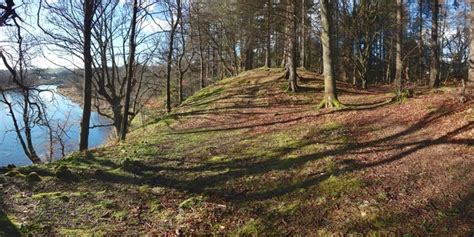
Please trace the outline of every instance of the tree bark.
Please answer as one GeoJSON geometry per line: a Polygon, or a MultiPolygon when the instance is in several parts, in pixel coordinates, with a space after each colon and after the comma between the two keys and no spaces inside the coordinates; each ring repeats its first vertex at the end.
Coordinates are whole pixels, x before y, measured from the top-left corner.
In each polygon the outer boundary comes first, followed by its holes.
{"type": "Polygon", "coordinates": [[[267,28],[266,43],[265,62],[265,67],[271,68],[271,22],[272,8],[273,8],[272,4],[272,0],[267,0],[267,28]]]}
{"type": "Polygon", "coordinates": [[[321,17],[322,29],[321,38],[323,50],[323,65],[324,87],[324,97],[319,107],[340,107],[337,96],[336,81],[334,75],[332,56],[332,49],[331,45],[333,42],[331,38],[331,24],[330,20],[332,15],[331,16],[332,4],[332,0],[321,0],[321,17]]]}
{"type": "Polygon", "coordinates": [[[301,46],[300,53],[300,66],[304,69],[305,69],[306,63],[306,14],[306,9],[305,0],[302,0],[301,15],[301,37],[300,48],[301,46]]]}
{"type": "Polygon", "coordinates": [[[292,92],[296,92],[298,87],[297,83],[296,60],[296,19],[296,15],[297,15],[295,3],[294,1],[288,1],[287,10],[287,24],[286,37],[287,41],[286,58],[286,74],[288,81],[289,85],[288,90],[292,92]]]}
{"type": "Polygon", "coordinates": [[[418,45],[419,55],[419,80],[424,81],[423,79],[424,77],[424,51],[423,53],[424,48],[423,39],[423,0],[419,0],[419,25],[419,41],[418,45]]]}
{"type": "Polygon", "coordinates": [[[403,29],[402,25],[403,23],[402,18],[403,4],[403,0],[397,0],[396,2],[397,6],[396,21],[396,26],[397,30],[396,37],[396,64],[395,79],[395,83],[397,94],[397,96],[399,96],[401,92],[402,88],[402,72],[403,68],[402,55],[402,47],[403,29]]]}
{"type": "Polygon", "coordinates": [[[439,4],[438,0],[433,0],[432,3],[432,17],[431,40],[431,54],[430,77],[430,86],[434,88],[439,87],[440,83],[439,78],[439,51],[440,51],[438,35],[438,28],[439,4]]]}
{"type": "Polygon", "coordinates": [[[94,5],[94,0],[85,0],[83,5],[84,9],[84,31],[83,29],[84,39],[83,51],[84,61],[84,79],[83,110],[82,119],[80,125],[81,129],[80,134],[80,140],[79,149],[83,151],[88,149],[88,145],[89,131],[91,112],[92,92],[92,79],[93,75],[92,66],[93,61],[91,53],[91,41],[92,25],[94,5]]]}
{"type": "Polygon", "coordinates": [[[129,115],[130,101],[132,91],[131,90],[131,86],[134,75],[135,53],[136,45],[135,41],[136,35],[137,15],[138,9],[138,0],[134,0],[133,5],[132,16],[130,25],[129,48],[129,55],[127,69],[127,81],[125,98],[123,116],[122,120],[121,129],[120,140],[123,141],[126,139],[126,135],[128,131],[129,115]]]}
{"type": "MultiPolygon", "coordinates": [[[[178,15],[176,20],[172,19],[171,18],[172,26],[172,27],[170,31],[170,35],[168,48],[167,61],[166,85],[166,112],[171,112],[171,87],[170,83],[171,79],[171,73],[172,59],[174,48],[174,43],[175,33],[179,23],[180,16],[178,15]]],[[[177,0],[176,2],[177,6],[177,14],[180,14],[181,10],[181,0],[177,0]]],[[[170,13],[171,15],[173,11],[170,8],[170,13]]]]}
{"type": "MultiPolygon", "coordinates": [[[[197,7],[197,15],[196,13],[197,21],[197,26],[198,34],[199,46],[200,66],[200,89],[203,89],[205,86],[205,77],[206,79],[205,72],[206,68],[204,60],[204,50],[203,45],[202,32],[200,19],[199,10],[199,5],[197,7]]],[[[195,4],[199,4],[200,3],[198,2],[195,4]]]]}
{"type": "Polygon", "coordinates": [[[470,17],[471,21],[470,25],[471,29],[470,34],[470,41],[469,54],[469,58],[468,85],[469,87],[473,87],[474,85],[474,0],[471,0],[471,4],[470,17]]]}

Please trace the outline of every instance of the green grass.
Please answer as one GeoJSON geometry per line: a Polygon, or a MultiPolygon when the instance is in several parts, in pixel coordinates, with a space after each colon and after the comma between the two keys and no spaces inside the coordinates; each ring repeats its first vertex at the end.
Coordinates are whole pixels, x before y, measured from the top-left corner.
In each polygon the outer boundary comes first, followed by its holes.
{"type": "Polygon", "coordinates": [[[363,184],[358,178],[354,177],[348,177],[346,176],[340,177],[332,175],[329,178],[320,183],[319,188],[322,193],[327,196],[338,197],[339,197],[344,194],[356,192],[362,188],[363,184]]]}

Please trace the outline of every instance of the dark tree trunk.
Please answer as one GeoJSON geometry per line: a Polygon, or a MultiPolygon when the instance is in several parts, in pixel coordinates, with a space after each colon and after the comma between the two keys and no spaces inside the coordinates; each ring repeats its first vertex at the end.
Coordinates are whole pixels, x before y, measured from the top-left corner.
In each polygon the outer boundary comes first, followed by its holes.
{"type": "Polygon", "coordinates": [[[266,28],[267,26],[266,39],[266,43],[265,62],[265,66],[269,68],[271,67],[271,22],[272,8],[273,8],[272,4],[272,0],[267,0],[267,21],[266,28]]]}
{"type": "Polygon", "coordinates": [[[206,86],[205,83],[205,72],[206,68],[204,60],[204,52],[202,35],[202,31],[199,19],[199,14],[197,15],[198,19],[197,23],[198,31],[199,48],[200,64],[200,88],[202,89],[206,86]]]}
{"type": "MultiPolygon", "coordinates": [[[[174,43],[175,33],[179,23],[180,16],[178,16],[175,20],[171,19],[172,23],[172,27],[170,31],[170,35],[168,48],[167,61],[166,85],[166,112],[171,112],[171,87],[170,83],[171,79],[171,73],[172,59],[174,48],[174,43]]],[[[180,14],[181,10],[181,0],[177,0],[176,2],[177,6],[177,13],[180,14]]]]}
{"type": "Polygon", "coordinates": [[[132,91],[132,82],[134,75],[135,54],[136,44],[135,42],[136,34],[137,15],[138,9],[138,0],[134,0],[133,5],[132,16],[130,25],[129,48],[129,55],[127,69],[127,81],[125,98],[123,115],[121,129],[120,140],[124,141],[126,139],[126,135],[128,131],[129,118],[130,100],[132,91]]]}
{"type": "Polygon", "coordinates": [[[82,119],[80,125],[81,129],[80,134],[80,140],[79,149],[83,151],[88,149],[88,145],[89,131],[91,111],[92,93],[92,79],[93,75],[92,66],[93,61],[91,53],[91,41],[92,25],[94,5],[94,0],[85,0],[83,5],[84,7],[84,28],[83,32],[84,36],[83,54],[84,58],[84,77],[83,110],[82,119]]]}
{"type": "Polygon", "coordinates": [[[424,54],[423,49],[424,51],[423,36],[423,0],[419,0],[419,10],[418,14],[419,20],[419,43],[418,47],[419,53],[419,80],[421,81],[425,81],[423,80],[424,76],[424,54]]]}

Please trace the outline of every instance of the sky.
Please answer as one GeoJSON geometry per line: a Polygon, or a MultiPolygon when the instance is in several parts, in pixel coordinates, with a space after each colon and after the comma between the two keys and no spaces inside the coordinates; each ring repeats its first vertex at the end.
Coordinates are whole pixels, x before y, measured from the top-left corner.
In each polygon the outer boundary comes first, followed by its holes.
{"type": "MultiPolygon", "coordinates": [[[[63,51],[59,48],[51,45],[46,45],[42,43],[32,43],[27,46],[29,52],[31,65],[36,68],[60,68],[64,67],[71,68],[81,68],[83,63],[81,59],[63,51]]],[[[40,29],[37,24],[37,15],[39,0],[15,0],[17,13],[24,21],[20,23],[23,30],[22,34],[26,41],[29,39],[36,39],[41,42],[45,35],[40,29]]],[[[15,35],[15,27],[0,27],[0,48],[6,52],[8,52],[12,55],[16,55],[12,46],[16,47],[15,40],[10,36],[15,35]]],[[[151,18],[147,18],[142,22],[143,34],[148,34],[169,29],[169,23],[165,20],[160,18],[160,16],[156,16],[153,21],[151,18]]],[[[43,28],[54,28],[54,26],[47,22],[44,9],[40,19],[40,23],[43,28]]],[[[121,7],[130,2],[130,0],[119,0],[121,7]]],[[[154,5],[150,5],[148,8],[149,13],[157,9],[154,5]]],[[[45,0],[49,3],[56,3],[62,0],[45,0]]],[[[0,70],[6,69],[2,62],[0,64],[0,70]]],[[[117,45],[121,45],[123,42],[113,42],[117,45]]],[[[148,2],[151,0],[145,0],[144,3],[148,2]]],[[[0,4],[5,1],[0,0],[0,4]]]]}

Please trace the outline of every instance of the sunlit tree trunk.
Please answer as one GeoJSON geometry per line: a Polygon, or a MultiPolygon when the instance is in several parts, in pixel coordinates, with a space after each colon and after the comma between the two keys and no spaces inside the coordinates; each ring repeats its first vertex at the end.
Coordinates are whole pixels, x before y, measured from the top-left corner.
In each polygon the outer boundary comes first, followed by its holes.
{"type": "Polygon", "coordinates": [[[402,86],[402,73],[403,69],[402,54],[402,47],[403,29],[402,25],[403,23],[402,18],[403,4],[403,0],[397,0],[396,5],[397,3],[396,24],[397,31],[396,34],[396,61],[395,82],[396,90],[397,92],[397,96],[399,96],[401,92],[402,86]]]}
{"type": "Polygon", "coordinates": [[[431,4],[432,4],[432,17],[431,40],[431,54],[430,77],[430,86],[433,87],[439,87],[440,82],[439,81],[439,53],[440,49],[438,35],[438,28],[439,30],[438,24],[439,8],[439,4],[438,0],[433,0],[431,4]]]}
{"type": "Polygon", "coordinates": [[[337,96],[336,81],[334,75],[332,56],[332,49],[331,45],[333,42],[331,34],[331,30],[332,24],[330,19],[332,19],[331,10],[333,10],[332,5],[333,4],[332,0],[321,0],[321,19],[322,27],[321,38],[323,50],[323,65],[324,87],[324,97],[319,107],[340,107],[337,96]]]}
{"type": "Polygon", "coordinates": [[[287,41],[286,58],[286,77],[288,81],[289,85],[288,86],[288,90],[292,92],[296,92],[298,87],[297,83],[296,60],[296,46],[297,48],[296,41],[296,7],[294,1],[289,1],[287,7],[287,24],[286,37],[287,41]]]}
{"type": "Polygon", "coordinates": [[[302,3],[301,10],[301,31],[300,54],[300,65],[303,69],[305,68],[306,60],[306,14],[307,16],[306,9],[305,0],[302,0],[301,5],[302,3]]]}

